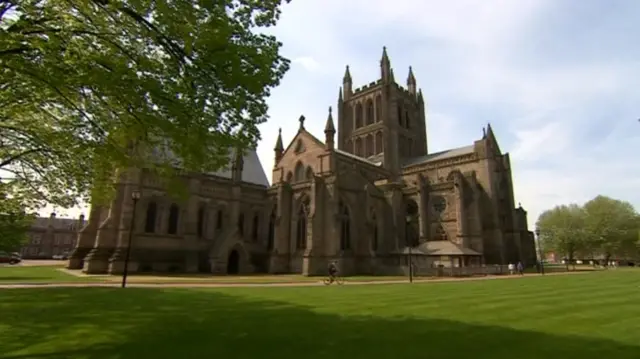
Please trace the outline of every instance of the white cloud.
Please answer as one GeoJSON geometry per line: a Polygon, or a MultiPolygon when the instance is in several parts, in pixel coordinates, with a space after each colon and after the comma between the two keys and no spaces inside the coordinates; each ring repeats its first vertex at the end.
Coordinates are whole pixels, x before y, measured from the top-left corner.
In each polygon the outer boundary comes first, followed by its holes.
{"type": "Polygon", "coordinates": [[[320,68],[320,64],[312,57],[306,56],[302,56],[300,57],[294,58],[294,59],[290,61],[294,64],[298,64],[302,66],[304,68],[309,71],[316,71],[320,68]]]}

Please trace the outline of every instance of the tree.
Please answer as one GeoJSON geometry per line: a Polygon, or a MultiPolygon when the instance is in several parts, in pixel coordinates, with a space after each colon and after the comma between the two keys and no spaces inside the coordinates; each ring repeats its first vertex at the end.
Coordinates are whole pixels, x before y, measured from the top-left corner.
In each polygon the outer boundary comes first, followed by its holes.
{"type": "Polygon", "coordinates": [[[542,213],[537,221],[536,225],[540,232],[540,238],[543,243],[543,247],[545,250],[563,254],[566,259],[570,262],[574,259],[577,252],[584,249],[585,245],[585,224],[586,214],[582,208],[576,204],[557,206],[542,213]]]}
{"type": "Polygon", "coordinates": [[[600,254],[604,256],[607,263],[612,256],[626,257],[634,255],[638,239],[639,217],[633,206],[628,202],[617,200],[604,196],[598,196],[586,203],[584,207],[586,214],[586,227],[589,234],[589,239],[592,245],[600,254]]]}
{"type": "Polygon", "coordinates": [[[260,138],[257,125],[267,120],[267,97],[289,68],[289,61],[279,54],[281,45],[276,38],[257,31],[276,24],[283,0],[207,1],[127,0],[14,0],[0,2],[0,175],[10,198],[24,198],[29,205],[38,207],[47,202],[63,207],[70,207],[90,197],[94,200],[107,200],[113,193],[113,179],[117,170],[134,166],[147,166],[165,178],[175,176],[177,163],[183,171],[212,171],[228,164],[228,149],[253,147],[260,138]],[[160,147],[174,155],[162,157],[154,155],[154,163],[148,161],[160,147]]]}
{"type": "Polygon", "coordinates": [[[0,184],[0,251],[11,251],[18,250],[27,239],[27,231],[33,221],[34,217],[25,213],[22,209],[21,205],[22,201],[10,199],[5,196],[2,190],[3,186],[0,184]]]}

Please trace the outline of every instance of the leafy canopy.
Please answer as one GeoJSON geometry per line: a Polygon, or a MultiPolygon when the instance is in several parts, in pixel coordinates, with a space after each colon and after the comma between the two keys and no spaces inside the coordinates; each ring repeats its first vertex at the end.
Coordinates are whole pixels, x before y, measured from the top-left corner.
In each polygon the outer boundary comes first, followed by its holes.
{"type": "Polygon", "coordinates": [[[574,204],[557,206],[542,213],[539,218],[536,225],[540,233],[543,249],[561,254],[568,258],[574,258],[578,255],[590,257],[594,255],[603,256],[607,258],[614,256],[621,257],[634,257],[640,255],[640,242],[639,238],[640,224],[640,217],[630,203],[603,196],[598,196],[581,206],[574,204]]]}
{"type": "Polygon", "coordinates": [[[15,0],[0,2],[0,173],[11,197],[28,199],[29,204],[37,207],[47,202],[66,207],[74,206],[80,199],[106,200],[112,195],[114,175],[117,169],[146,165],[163,175],[172,175],[174,162],[168,157],[149,164],[151,151],[162,146],[180,159],[180,168],[187,171],[213,171],[227,164],[229,148],[245,148],[255,145],[260,137],[257,125],[267,120],[267,98],[289,68],[289,61],[279,54],[281,45],[276,38],[257,31],[276,24],[283,0],[172,1],[168,0],[15,0]]]}

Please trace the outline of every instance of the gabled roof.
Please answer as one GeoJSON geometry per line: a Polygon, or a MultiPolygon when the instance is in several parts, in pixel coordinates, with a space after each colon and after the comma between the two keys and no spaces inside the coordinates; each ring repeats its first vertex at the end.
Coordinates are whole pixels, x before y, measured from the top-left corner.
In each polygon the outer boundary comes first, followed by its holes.
{"type": "Polygon", "coordinates": [[[436,161],[460,156],[474,153],[475,149],[475,145],[470,145],[468,146],[460,147],[447,150],[439,152],[428,154],[424,156],[416,157],[407,159],[403,165],[405,167],[436,161]]]}
{"type": "MultiPolygon", "coordinates": [[[[474,250],[449,241],[427,241],[415,247],[411,248],[411,254],[419,255],[438,256],[479,256],[482,254],[474,250]]],[[[400,254],[409,254],[409,247],[405,247],[395,253],[400,254]]]]}
{"type": "MultiPolygon", "coordinates": [[[[241,180],[244,182],[269,187],[269,182],[266,174],[255,149],[251,149],[246,151],[243,157],[243,168],[241,180]]],[[[224,167],[212,172],[204,172],[205,175],[215,176],[228,179],[232,178],[231,166],[234,159],[236,150],[231,148],[228,153],[228,164],[224,167]]],[[[174,153],[167,146],[163,146],[164,148],[156,147],[152,152],[152,156],[165,156],[169,159],[174,159],[176,166],[180,166],[180,161],[174,153]]]]}

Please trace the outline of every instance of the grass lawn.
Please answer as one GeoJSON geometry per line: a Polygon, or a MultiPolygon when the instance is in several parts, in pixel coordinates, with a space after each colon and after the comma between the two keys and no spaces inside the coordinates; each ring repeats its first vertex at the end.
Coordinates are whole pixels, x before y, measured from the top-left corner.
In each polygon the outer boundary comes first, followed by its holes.
{"type": "Polygon", "coordinates": [[[211,288],[207,289],[75,288],[0,289],[0,358],[66,359],[185,358],[438,358],[537,359],[541,358],[620,359],[638,359],[640,352],[640,271],[619,269],[586,274],[459,282],[392,285],[267,288],[211,288]]]}

